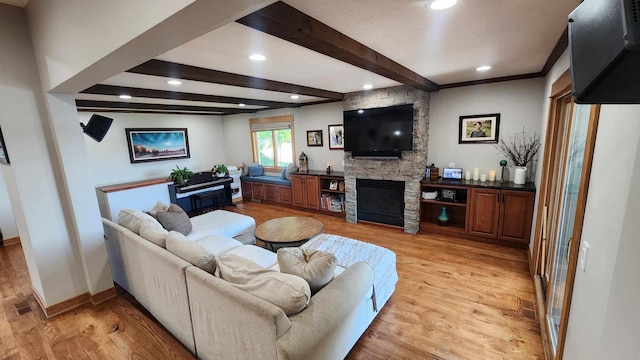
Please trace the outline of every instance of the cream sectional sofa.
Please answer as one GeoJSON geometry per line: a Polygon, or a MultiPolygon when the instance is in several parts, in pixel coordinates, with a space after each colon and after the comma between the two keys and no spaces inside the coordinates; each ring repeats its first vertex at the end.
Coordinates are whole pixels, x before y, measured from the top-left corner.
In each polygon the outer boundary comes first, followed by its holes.
{"type": "MultiPolygon", "coordinates": [[[[125,227],[103,218],[106,241],[115,281],[124,288],[195,355],[202,359],[339,359],[344,358],[392,294],[397,278],[394,253],[386,249],[333,235],[321,235],[304,245],[313,248],[337,251],[338,265],[335,278],[321,290],[312,296],[307,307],[299,313],[288,316],[278,307],[204,271],[125,227]]],[[[246,240],[246,233],[234,235],[233,224],[225,224],[226,234],[204,234],[202,227],[216,222],[215,216],[225,217],[227,221],[249,222],[246,216],[224,211],[215,211],[191,219],[197,236],[204,235],[199,239],[190,238],[216,254],[235,254],[251,260],[262,267],[279,270],[276,254],[259,247],[237,241],[233,236],[246,240]]],[[[242,226],[237,226],[235,232],[241,232],[242,226]]]]}

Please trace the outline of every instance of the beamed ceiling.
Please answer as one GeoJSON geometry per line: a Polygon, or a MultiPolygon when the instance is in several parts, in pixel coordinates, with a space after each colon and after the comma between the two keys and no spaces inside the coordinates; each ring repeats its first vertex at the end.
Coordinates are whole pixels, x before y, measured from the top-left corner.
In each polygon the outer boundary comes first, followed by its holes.
{"type": "Polygon", "coordinates": [[[567,16],[581,0],[472,0],[460,0],[453,8],[437,11],[429,9],[431,1],[389,0],[288,0],[277,2],[91,87],[75,96],[79,111],[105,112],[176,113],[224,115],[255,112],[266,109],[289,108],[341,101],[345,93],[361,91],[364,84],[371,84],[374,89],[403,85],[430,91],[462,86],[545,76],[567,45],[567,16]],[[253,62],[247,56],[256,53],[266,55],[266,61],[253,62]],[[491,70],[484,72],[475,71],[480,65],[491,65],[491,70]],[[178,78],[183,84],[174,87],[166,82],[178,78]],[[121,99],[119,95],[131,95],[131,99],[121,99]]]}

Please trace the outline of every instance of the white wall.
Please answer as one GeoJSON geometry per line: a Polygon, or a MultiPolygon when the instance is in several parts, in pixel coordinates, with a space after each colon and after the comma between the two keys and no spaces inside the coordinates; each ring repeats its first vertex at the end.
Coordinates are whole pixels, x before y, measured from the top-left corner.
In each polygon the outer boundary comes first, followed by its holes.
{"type": "Polygon", "coordinates": [[[640,211],[640,197],[638,193],[640,180],[640,105],[603,105],[601,110],[581,242],[590,244],[586,272],[579,268],[576,274],[564,355],[566,359],[636,359],[639,355],[638,340],[640,336],[640,307],[637,300],[640,295],[638,257],[640,253],[638,242],[640,211]]]}
{"type": "Polygon", "coordinates": [[[344,150],[329,150],[328,139],[328,125],[343,124],[343,108],[341,102],[327,104],[307,106],[294,109],[283,109],[264,111],[252,114],[244,114],[223,116],[223,120],[228,160],[228,164],[239,164],[253,161],[252,157],[251,138],[249,124],[249,119],[254,118],[285,115],[294,115],[295,145],[295,163],[302,151],[309,157],[309,169],[314,170],[325,170],[327,162],[331,165],[332,169],[338,171],[343,171],[344,150]],[[323,147],[307,147],[306,136],[308,130],[323,130],[323,147]]]}
{"type": "Polygon", "coordinates": [[[542,105],[539,101],[543,95],[544,78],[529,79],[471,86],[442,90],[438,92],[431,93],[429,116],[429,139],[427,160],[429,164],[433,163],[441,169],[451,163],[466,170],[471,170],[475,167],[479,167],[481,173],[488,174],[490,169],[496,170],[498,180],[500,176],[500,170],[499,161],[506,158],[495,148],[494,144],[458,144],[459,117],[465,115],[473,115],[495,113],[501,113],[499,133],[499,138],[506,139],[525,128],[527,133],[539,132],[542,115],[542,105]]]}
{"type": "Polygon", "coordinates": [[[4,239],[14,238],[19,236],[18,231],[9,196],[6,183],[3,176],[0,175],[0,229],[2,232],[4,239]]]}
{"type": "MultiPolygon", "coordinates": [[[[228,162],[225,144],[234,142],[225,139],[221,117],[216,115],[208,116],[157,114],[114,113],[101,113],[99,114],[115,119],[103,141],[99,143],[85,135],[85,142],[88,153],[91,183],[97,186],[148,179],[167,177],[173,168],[177,165],[188,168],[194,171],[209,171],[214,164],[226,162],[232,165],[236,164],[228,162]],[[129,156],[125,128],[187,128],[190,148],[191,158],[131,164],[129,156]]],[[[93,113],[79,112],[80,121],[86,124],[93,113]]]]}

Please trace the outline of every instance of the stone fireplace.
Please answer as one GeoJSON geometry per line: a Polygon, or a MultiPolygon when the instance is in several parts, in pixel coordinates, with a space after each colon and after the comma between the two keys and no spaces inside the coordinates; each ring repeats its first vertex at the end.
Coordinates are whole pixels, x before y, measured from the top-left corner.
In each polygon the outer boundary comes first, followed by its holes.
{"type": "Polygon", "coordinates": [[[404,227],[404,191],[405,183],[400,181],[356,179],[357,216],[359,220],[368,221],[404,227]]]}
{"type": "Polygon", "coordinates": [[[419,203],[420,181],[423,177],[427,161],[429,98],[429,93],[424,91],[407,86],[401,86],[363,92],[351,93],[346,94],[343,103],[344,111],[414,103],[414,132],[413,136],[414,150],[410,151],[403,151],[400,159],[353,158],[351,152],[345,152],[345,195],[346,218],[347,222],[355,223],[360,219],[356,183],[357,179],[366,180],[385,180],[404,183],[403,199],[404,203],[402,226],[399,221],[397,226],[401,226],[408,233],[417,233],[419,229],[419,203]]]}

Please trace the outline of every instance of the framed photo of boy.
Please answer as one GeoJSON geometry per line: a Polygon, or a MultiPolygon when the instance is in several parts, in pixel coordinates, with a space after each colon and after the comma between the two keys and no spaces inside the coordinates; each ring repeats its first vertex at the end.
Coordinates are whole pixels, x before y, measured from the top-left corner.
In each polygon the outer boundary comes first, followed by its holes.
{"type": "Polygon", "coordinates": [[[471,115],[459,116],[459,144],[474,143],[498,143],[500,117],[500,113],[495,114],[471,115]]]}
{"type": "Polygon", "coordinates": [[[307,131],[307,146],[319,146],[319,147],[323,146],[322,131],[323,130],[310,130],[312,131],[307,131]]]}

